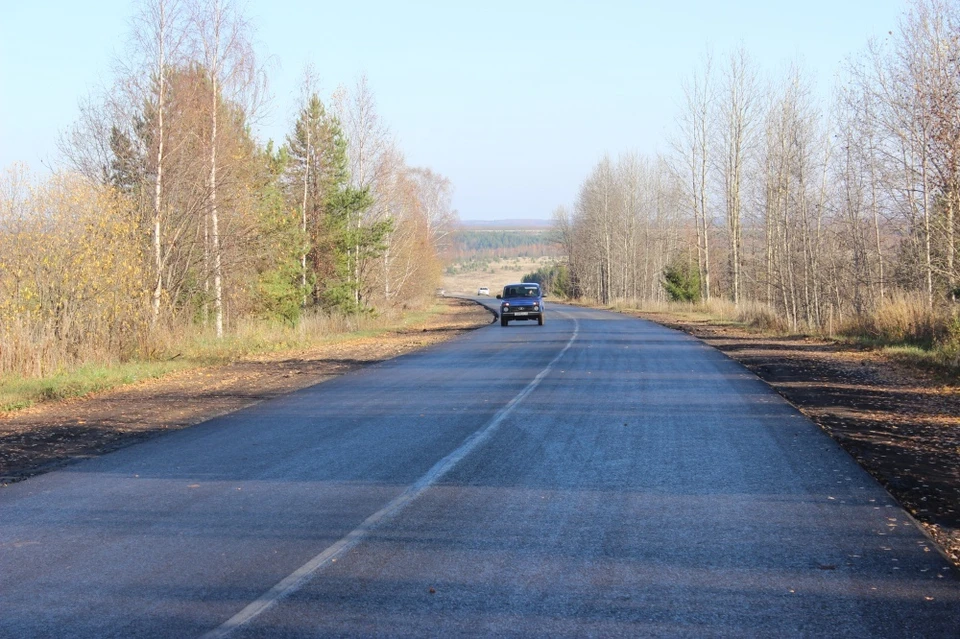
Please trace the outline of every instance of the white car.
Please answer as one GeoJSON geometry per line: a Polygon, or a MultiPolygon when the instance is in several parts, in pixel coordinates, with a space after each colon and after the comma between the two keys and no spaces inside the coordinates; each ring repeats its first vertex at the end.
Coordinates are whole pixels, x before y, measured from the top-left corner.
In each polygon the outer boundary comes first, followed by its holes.
{"type": "Polygon", "coordinates": [[[487,287],[479,287],[477,293],[478,296],[488,296],[490,295],[489,288],[487,287]]]}

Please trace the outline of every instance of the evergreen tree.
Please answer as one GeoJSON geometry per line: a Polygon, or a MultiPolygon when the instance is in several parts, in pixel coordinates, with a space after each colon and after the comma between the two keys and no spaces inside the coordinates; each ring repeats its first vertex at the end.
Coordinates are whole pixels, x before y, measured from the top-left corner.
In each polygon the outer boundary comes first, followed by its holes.
{"type": "Polygon", "coordinates": [[[544,292],[559,297],[572,297],[573,293],[570,280],[568,268],[565,264],[556,263],[551,265],[538,268],[535,272],[523,276],[522,282],[538,283],[544,292]]]}
{"type": "Polygon", "coordinates": [[[112,157],[110,163],[106,182],[121,192],[127,195],[135,195],[141,187],[143,172],[144,159],[129,136],[114,125],[111,128],[109,144],[112,157]]]}
{"type": "Polygon", "coordinates": [[[306,251],[307,242],[299,223],[286,201],[281,182],[289,160],[286,149],[282,148],[275,152],[271,140],[258,155],[262,168],[263,181],[255,188],[259,196],[259,231],[258,236],[263,244],[260,251],[260,264],[257,271],[257,285],[256,308],[260,316],[269,319],[279,319],[294,325],[299,320],[302,309],[302,300],[313,288],[316,279],[311,274],[305,284],[301,281],[300,258],[306,251]]]}
{"type": "Polygon", "coordinates": [[[350,313],[374,310],[365,303],[366,293],[363,282],[357,280],[355,265],[357,260],[373,259],[382,255],[386,247],[386,239],[393,228],[392,220],[386,219],[364,226],[356,223],[364,211],[372,205],[373,199],[368,190],[345,187],[332,198],[327,214],[327,219],[334,269],[333,276],[324,281],[323,298],[326,305],[350,313]]]}
{"type": "Polygon", "coordinates": [[[288,197],[301,212],[301,224],[309,247],[302,259],[302,282],[314,281],[312,301],[316,304],[350,313],[366,310],[364,284],[358,280],[357,262],[380,256],[386,248],[385,241],[393,227],[389,218],[366,226],[359,222],[373,203],[373,198],[368,188],[350,187],[347,152],[347,143],[338,119],[328,113],[317,95],[313,94],[302,109],[293,131],[287,138],[286,151],[288,155],[287,182],[288,197]]]}
{"type": "Polygon", "coordinates": [[[684,301],[691,302],[698,301],[701,297],[701,293],[699,271],[693,268],[690,262],[677,260],[666,266],[664,273],[663,286],[673,301],[684,301]]]}
{"type": "Polygon", "coordinates": [[[327,219],[328,212],[333,206],[333,202],[347,186],[349,177],[347,168],[346,141],[336,118],[328,114],[320,98],[314,93],[301,110],[293,131],[286,139],[288,199],[299,212],[301,229],[308,245],[301,256],[301,285],[311,281],[317,285],[311,287],[312,294],[308,296],[313,303],[323,302],[323,287],[319,284],[335,274],[334,258],[330,250],[335,241],[328,236],[332,226],[327,219]]]}

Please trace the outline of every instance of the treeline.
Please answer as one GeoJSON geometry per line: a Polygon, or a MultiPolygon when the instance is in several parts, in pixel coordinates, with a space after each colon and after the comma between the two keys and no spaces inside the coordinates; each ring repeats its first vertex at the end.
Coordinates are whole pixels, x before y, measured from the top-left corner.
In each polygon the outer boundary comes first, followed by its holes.
{"type": "Polygon", "coordinates": [[[521,281],[525,283],[538,283],[545,294],[561,297],[568,297],[571,284],[568,269],[566,265],[562,263],[553,263],[551,264],[539,267],[536,271],[527,274],[523,276],[521,281]]]}
{"type": "Polygon", "coordinates": [[[38,182],[22,167],[11,167],[0,181],[0,370],[33,373],[41,361],[61,366],[97,354],[107,358],[149,355],[159,340],[189,325],[209,326],[218,338],[235,322],[254,317],[296,324],[305,313],[368,313],[409,306],[430,297],[441,276],[440,259],[456,221],[449,181],[429,169],[410,167],[379,115],[366,81],[323,97],[313,71],[305,71],[300,101],[288,134],[280,144],[257,140],[251,132],[262,112],[268,77],[254,46],[253,27],[232,0],[145,0],[138,5],[128,42],[109,87],[83,100],[79,120],[60,139],[65,166],[51,178],[38,182]],[[59,357],[43,357],[43,351],[58,351],[59,357]]]}
{"type": "Polygon", "coordinates": [[[549,230],[538,231],[522,230],[483,230],[461,229],[454,232],[451,239],[451,258],[455,261],[476,258],[538,257],[557,255],[558,247],[554,233],[549,230]]]}
{"type": "Polygon", "coordinates": [[[718,62],[708,57],[684,85],[684,99],[669,153],[651,159],[633,154],[601,160],[585,180],[572,210],[560,209],[554,217],[569,259],[572,293],[608,302],[620,299],[718,298],[767,304],[793,328],[818,327],[866,316],[894,300],[912,299],[929,310],[943,308],[959,294],[956,250],[960,197],[960,5],[942,0],[915,0],[887,38],[870,43],[863,54],[844,65],[832,101],[818,100],[805,73],[794,67],[778,79],[765,81],[746,51],[737,49],[718,62]]]}

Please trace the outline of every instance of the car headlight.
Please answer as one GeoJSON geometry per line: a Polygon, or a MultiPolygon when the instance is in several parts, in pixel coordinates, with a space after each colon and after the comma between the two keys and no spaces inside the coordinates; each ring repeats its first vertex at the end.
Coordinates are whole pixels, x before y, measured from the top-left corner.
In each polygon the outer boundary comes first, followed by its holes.
{"type": "Polygon", "coordinates": [[[502,308],[507,308],[509,307],[509,303],[508,302],[504,302],[502,305],[502,308]]]}

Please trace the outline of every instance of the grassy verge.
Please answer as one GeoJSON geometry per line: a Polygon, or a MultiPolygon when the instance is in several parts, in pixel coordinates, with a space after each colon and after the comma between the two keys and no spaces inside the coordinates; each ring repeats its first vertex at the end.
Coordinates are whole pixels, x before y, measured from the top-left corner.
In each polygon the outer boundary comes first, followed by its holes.
{"type": "Polygon", "coordinates": [[[770,309],[761,304],[753,303],[743,303],[738,306],[729,301],[715,299],[705,302],[667,302],[621,301],[614,304],[609,308],[618,311],[633,311],[655,316],[659,315],[668,316],[681,321],[696,322],[708,322],[715,325],[734,326],[748,330],[781,336],[789,334],[786,324],[770,309]]]}
{"type": "Polygon", "coordinates": [[[0,411],[12,411],[28,407],[40,402],[81,396],[122,385],[162,376],[171,372],[195,366],[195,363],[188,361],[151,361],[147,362],[130,362],[108,366],[89,365],[41,378],[6,377],[0,379],[0,411]]]}
{"type": "Polygon", "coordinates": [[[953,349],[940,347],[924,348],[912,345],[902,345],[884,345],[879,350],[883,355],[892,360],[931,372],[948,382],[955,383],[960,381],[960,364],[953,349]]]}
{"type": "Polygon", "coordinates": [[[199,330],[189,335],[182,335],[179,341],[168,341],[151,360],[104,364],[87,364],[74,369],[36,378],[13,376],[0,377],[0,412],[16,411],[42,402],[78,397],[132,383],[161,377],[175,371],[227,363],[253,356],[307,349],[311,347],[334,342],[338,343],[375,337],[423,324],[444,311],[444,305],[435,304],[427,309],[380,317],[359,317],[315,316],[306,318],[296,327],[252,321],[238,325],[233,332],[218,341],[211,332],[199,330]]]}

